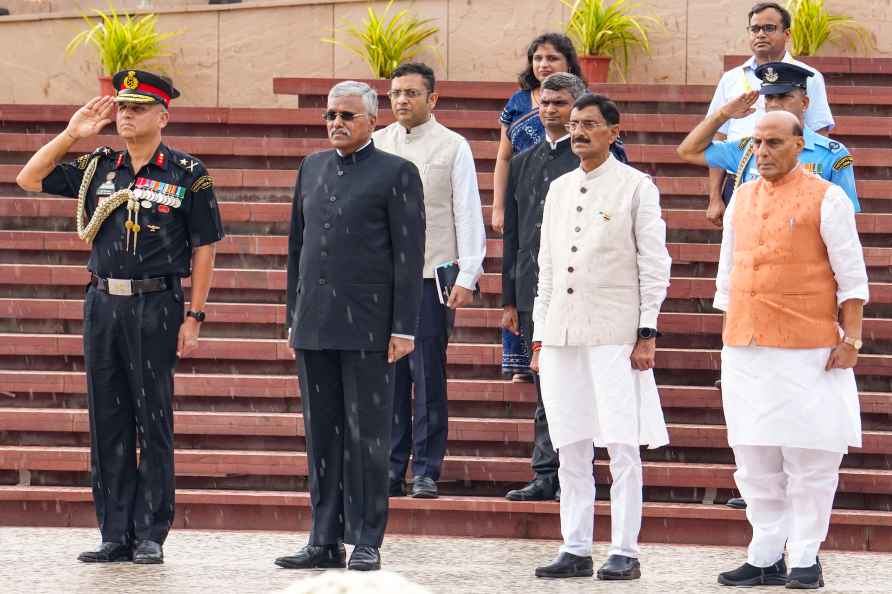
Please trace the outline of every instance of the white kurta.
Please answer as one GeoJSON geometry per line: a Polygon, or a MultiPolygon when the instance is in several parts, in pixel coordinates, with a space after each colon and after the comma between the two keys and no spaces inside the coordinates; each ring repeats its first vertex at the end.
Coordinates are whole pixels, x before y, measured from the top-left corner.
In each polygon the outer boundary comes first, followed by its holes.
{"type": "Polygon", "coordinates": [[[657,316],[669,283],[671,261],[665,243],[665,224],[661,217],[658,189],[646,175],[611,158],[588,174],[580,168],[562,176],[551,183],[544,212],[539,257],[539,281],[533,316],[535,321],[534,340],[543,342],[540,358],[540,379],[550,436],[556,448],[587,439],[602,447],[609,443],[658,447],[669,442],[653,372],[639,372],[631,368],[630,356],[640,327],[656,327],[657,316]]]}
{"type": "MultiPolygon", "coordinates": [[[[824,371],[831,348],[795,349],[763,347],[754,344],[746,347],[724,347],[722,351],[722,398],[730,445],[793,447],[846,453],[849,447],[861,447],[861,425],[857,386],[853,369],[824,371]]],[[[868,300],[868,280],[852,205],[841,187],[830,185],[821,204],[821,233],[838,287],[837,304],[850,299],[868,300]]],[[[733,265],[734,230],[733,225],[734,199],[724,214],[724,227],[714,307],[726,311],[729,303],[730,278],[733,265]]]]}

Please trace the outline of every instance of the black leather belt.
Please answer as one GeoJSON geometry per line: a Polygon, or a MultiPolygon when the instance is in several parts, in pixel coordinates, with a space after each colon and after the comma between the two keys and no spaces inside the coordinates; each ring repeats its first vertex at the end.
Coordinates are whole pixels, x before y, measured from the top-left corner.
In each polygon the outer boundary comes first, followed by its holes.
{"type": "Polygon", "coordinates": [[[164,291],[174,287],[170,277],[160,277],[145,279],[124,279],[102,278],[92,274],[91,284],[99,290],[112,295],[121,296],[129,296],[164,291]]]}

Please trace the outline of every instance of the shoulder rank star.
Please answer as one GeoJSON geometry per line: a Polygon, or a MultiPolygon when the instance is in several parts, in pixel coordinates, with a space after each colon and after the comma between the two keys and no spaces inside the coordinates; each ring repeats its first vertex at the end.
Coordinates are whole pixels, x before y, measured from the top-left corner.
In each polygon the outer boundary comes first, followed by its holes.
{"type": "Polygon", "coordinates": [[[199,164],[195,161],[191,161],[184,158],[179,161],[179,163],[184,169],[188,169],[189,173],[193,173],[194,168],[199,164]]]}

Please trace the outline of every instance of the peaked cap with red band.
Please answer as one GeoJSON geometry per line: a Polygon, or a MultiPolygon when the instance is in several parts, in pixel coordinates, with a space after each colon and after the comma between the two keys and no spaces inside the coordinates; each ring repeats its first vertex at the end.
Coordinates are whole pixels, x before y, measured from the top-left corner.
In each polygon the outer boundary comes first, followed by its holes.
{"type": "Polygon", "coordinates": [[[168,109],[171,100],[177,98],[180,94],[178,90],[174,88],[170,80],[148,72],[137,70],[125,70],[117,73],[113,76],[112,81],[117,93],[115,99],[116,103],[159,103],[168,109]]]}

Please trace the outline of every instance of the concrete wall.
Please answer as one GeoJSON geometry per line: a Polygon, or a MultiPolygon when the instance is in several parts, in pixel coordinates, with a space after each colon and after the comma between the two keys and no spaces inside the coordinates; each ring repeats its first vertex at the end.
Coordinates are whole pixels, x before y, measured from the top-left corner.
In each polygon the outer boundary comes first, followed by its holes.
{"type": "MultiPolygon", "coordinates": [[[[183,93],[179,105],[224,106],[293,106],[294,98],[273,96],[271,79],[276,76],[367,77],[369,72],[362,60],[345,49],[318,41],[344,20],[359,21],[365,13],[366,3],[361,0],[273,0],[212,7],[198,0],[126,0],[118,5],[135,8],[147,2],[159,15],[160,30],[185,32],[173,41],[175,55],[161,62],[183,93]]],[[[432,18],[440,29],[431,46],[418,57],[433,65],[440,78],[456,80],[514,80],[524,64],[525,45],[532,37],[546,30],[560,30],[569,10],[556,0],[400,0],[395,8],[411,7],[421,17],[432,18]]],[[[84,25],[75,6],[105,6],[104,1],[78,2],[74,0],[0,0],[13,14],[0,20],[0,68],[5,80],[0,87],[0,103],[79,103],[95,94],[100,67],[92,50],[82,49],[66,61],[63,47],[84,25]]],[[[747,0],[641,0],[642,10],[660,15],[667,27],[653,37],[653,56],[635,56],[628,82],[713,84],[721,74],[722,54],[747,53],[744,16],[752,3],[747,0]]],[[[892,0],[827,0],[830,9],[856,17],[876,34],[879,46],[878,56],[892,56],[892,0]]],[[[850,51],[829,45],[822,50],[823,55],[850,55],[850,51]]],[[[382,10],[386,2],[375,2],[375,7],[382,10]]]]}

